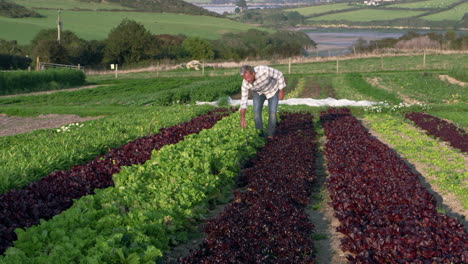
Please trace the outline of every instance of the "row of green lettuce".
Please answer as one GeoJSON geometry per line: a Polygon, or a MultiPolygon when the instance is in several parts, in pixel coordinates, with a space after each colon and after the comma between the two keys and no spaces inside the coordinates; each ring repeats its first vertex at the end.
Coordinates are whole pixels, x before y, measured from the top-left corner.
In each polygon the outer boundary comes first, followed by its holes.
{"type": "Polygon", "coordinates": [[[185,104],[194,103],[197,101],[214,101],[220,98],[229,96],[240,91],[241,76],[237,75],[214,77],[160,78],[109,81],[106,83],[102,83],[100,87],[92,89],[84,89],[76,91],[69,91],[37,96],[25,96],[10,98],[0,98],[0,111],[4,112],[3,107],[20,106],[33,106],[37,107],[42,106],[81,106],[85,105],[92,106],[112,105],[139,106],[151,105],[156,106],[166,106],[176,104],[185,104]]]}
{"type": "Polygon", "coordinates": [[[31,182],[39,179],[47,175],[52,171],[69,169],[72,165],[82,164],[97,156],[104,154],[111,148],[115,148],[139,137],[150,135],[158,132],[161,128],[175,125],[189,120],[212,109],[210,106],[191,107],[183,106],[176,106],[172,107],[149,107],[142,109],[129,108],[127,112],[80,123],[74,123],[55,129],[46,129],[13,136],[0,137],[0,194],[14,188],[22,188],[31,182]]]}
{"type": "Polygon", "coordinates": [[[441,145],[439,140],[433,138],[413,126],[410,121],[405,120],[402,116],[386,114],[367,114],[365,117],[369,122],[371,128],[382,136],[396,151],[413,164],[418,164],[425,170],[424,175],[429,182],[436,185],[444,192],[454,194],[461,203],[464,209],[468,209],[468,189],[465,184],[468,180],[468,172],[466,167],[464,154],[457,150],[448,146],[441,145]]]}
{"type": "MultiPolygon", "coordinates": [[[[144,164],[125,167],[113,177],[116,186],[98,190],[94,195],[86,196],[76,201],[72,207],[48,221],[42,221],[40,225],[29,228],[25,231],[17,229],[18,238],[0,259],[1,263],[154,263],[161,260],[165,251],[169,250],[170,243],[184,241],[194,221],[203,219],[208,203],[223,197],[230,191],[244,162],[256,154],[256,149],[264,144],[264,140],[259,136],[254,128],[252,116],[247,117],[248,129],[239,129],[239,115],[234,113],[218,122],[213,128],[188,136],[178,144],[168,145],[153,153],[151,159],[144,164]]],[[[250,110],[247,115],[252,115],[250,110]]]]}
{"type": "Polygon", "coordinates": [[[79,70],[63,69],[49,69],[51,70],[39,71],[22,71],[0,72],[0,95],[6,95],[41,91],[61,89],[84,84],[86,78],[85,73],[79,70]]]}

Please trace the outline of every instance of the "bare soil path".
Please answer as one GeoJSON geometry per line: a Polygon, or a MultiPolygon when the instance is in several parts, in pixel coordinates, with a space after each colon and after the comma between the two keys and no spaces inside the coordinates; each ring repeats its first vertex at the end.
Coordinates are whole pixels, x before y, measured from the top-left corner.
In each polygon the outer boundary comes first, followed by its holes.
{"type": "Polygon", "coordinates": [[[439,79],[443,81],[446,81],[452,84],[463,86],[468,86],[468,83],[466,82],[458,81],[458,80],[454,78],[449,76],[450,75],[439,75],[439,79]]]}
{"type": "MultiPolygon", "coordinates": [[[[34,131],[32,130],[43,129],[57,128],[71,123],[82,122],[99,118],[101,117],[81,117],[77,115],[62,115],[56,114],[40,115],[36,117],[22,117],[8,116],[5,114],[0,113],[0,136],[14,135],[34,131]]],[[[33,96],[37,95],[50,94],[67,91],[73,91],[96,88],[102,86],[109,86],[107,85],[88,85],[90,86],[85,86],[73,88],[57,90],[36,92],[32,93],[0,96],[0,98],[9,98],[23,96],[33,96]]]]}
{"type": "Polygon", "coordinates": [[[311,197],[311,205],[309,205],[306,211],[309,217],[311,223],[313,223],[315,227],[314,234],[315,238],[314,242],[316,250],[317,263],[324,264],[342,264],[347,263],[346,255],[351,254],[348,252],[343,252],[340,247],[341,243],[340,241],[344,236],[335,229],[340,225],[339,220],[334,217],[333,208],[327,203],[330,201],[329,194],[326,190],[325,183],[328,176],[326,168],[326,162],[321,152],[317,153],[315,168],[316,168],[316,172],[317,180],[314,185],[311,197]]]}
{"type": "Polygon", "coordinates": [[[34,130],[40,129],[44,129],[57,128],[71,123],[82,122],[99,118],[101,117],[82,117],[75,115],[60,115],[56,114],[40,115],[36,117],[22,117],[8,116],[4,114],[0,114],[0,136],[4,136],[13,135],[30,132],[34,130]]]}

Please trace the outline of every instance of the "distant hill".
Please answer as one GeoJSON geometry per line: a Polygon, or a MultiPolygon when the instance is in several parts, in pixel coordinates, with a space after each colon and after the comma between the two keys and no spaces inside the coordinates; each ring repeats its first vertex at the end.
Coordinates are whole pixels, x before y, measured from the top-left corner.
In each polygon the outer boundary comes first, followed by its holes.
{"type": "MultiPolygon", "coordinates": [[[[215,16],[219,17],[220,15],[189,3],[182,0],[106,0],[106,2],[111,3],[116,3],[121,5],[125,7],[129,7],[137,10],[153,12],[178,13],[188,14],[193,15],[202,15],[215,16]]],[[[103,0],[79,0],[83,2],[88,2],[101,3],[103,0]]]]}
{"type": "Polygon", "coordinates": [[[40,17],[41,15],[36,12],[25,7],[14,3],[8,2],[4,0],[0,0],[0,16],[10,17],[12,18],[33,17],[40,17]]]}

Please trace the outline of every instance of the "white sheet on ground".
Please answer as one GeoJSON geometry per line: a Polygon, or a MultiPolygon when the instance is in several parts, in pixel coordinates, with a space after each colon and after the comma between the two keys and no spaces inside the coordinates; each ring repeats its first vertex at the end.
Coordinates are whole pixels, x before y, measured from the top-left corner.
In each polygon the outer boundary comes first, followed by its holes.
{"type": "MultiPolygon", "coordinates": [[[[344,99],[339,99],[339,100],[332,98],[321,99],[301,98],[292,98],[285,100],[280,100],[278,104],[291,105],[297,105],[320,106],[369,106],[379,104],[383,104],[382,102],[360,101],[356,101],[344,99]]],[[[240,105],[240,100],[232,100],[229,96],[228,100],[228,104],[232,106],[236,105],[240,105]]],[[[199,105],[207,104],[212,105],[217,105],[218,103],[217,101],[213,102],[198,102],[197,100],[196,104],[199,105]]],[[[248,100],[248,105],[252,105],[254,100],[248,100]]],[[[266,100],[264,105],[269,105],[266,100]]]]}

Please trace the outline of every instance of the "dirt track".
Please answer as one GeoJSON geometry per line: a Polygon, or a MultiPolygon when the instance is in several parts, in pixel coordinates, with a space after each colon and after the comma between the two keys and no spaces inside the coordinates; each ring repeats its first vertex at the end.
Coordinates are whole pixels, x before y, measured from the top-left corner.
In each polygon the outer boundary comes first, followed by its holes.
{"type": "MultiPolygon", "coordinates": [[[[0,136],[12,135],[30,132],[39,129],[44,129],[57,128],[71,123],[80,122],[96,119],[101,117],[81,117],[77,115],[60,115],[56,114],[40,115],[36,117],[22,117],[8,116],[5,114],[0,113],[0,136]]],[[[37,92],[33,93],[2,96],[0,98],[8,98],[22,96],[26,96],[48,94],[67,91],[73,91],[85,89],[92,89],[101,86],[107,86],[105,85],[91,85],[80,87],[67,89],[37,92]]]]}
{"type": "Polygon", "coordinates": [[[20,117],[8,116],[4,114],[0,114],[0,136],[12,135],[30,132],[34,130],[40,129],[44,129],[57,128],[71,123],[80,122],[96,119],[101,117],[82,117],[75,115],[62,115],[54,114],[44,115],[40,115],[37,117],[20,117]]]}

